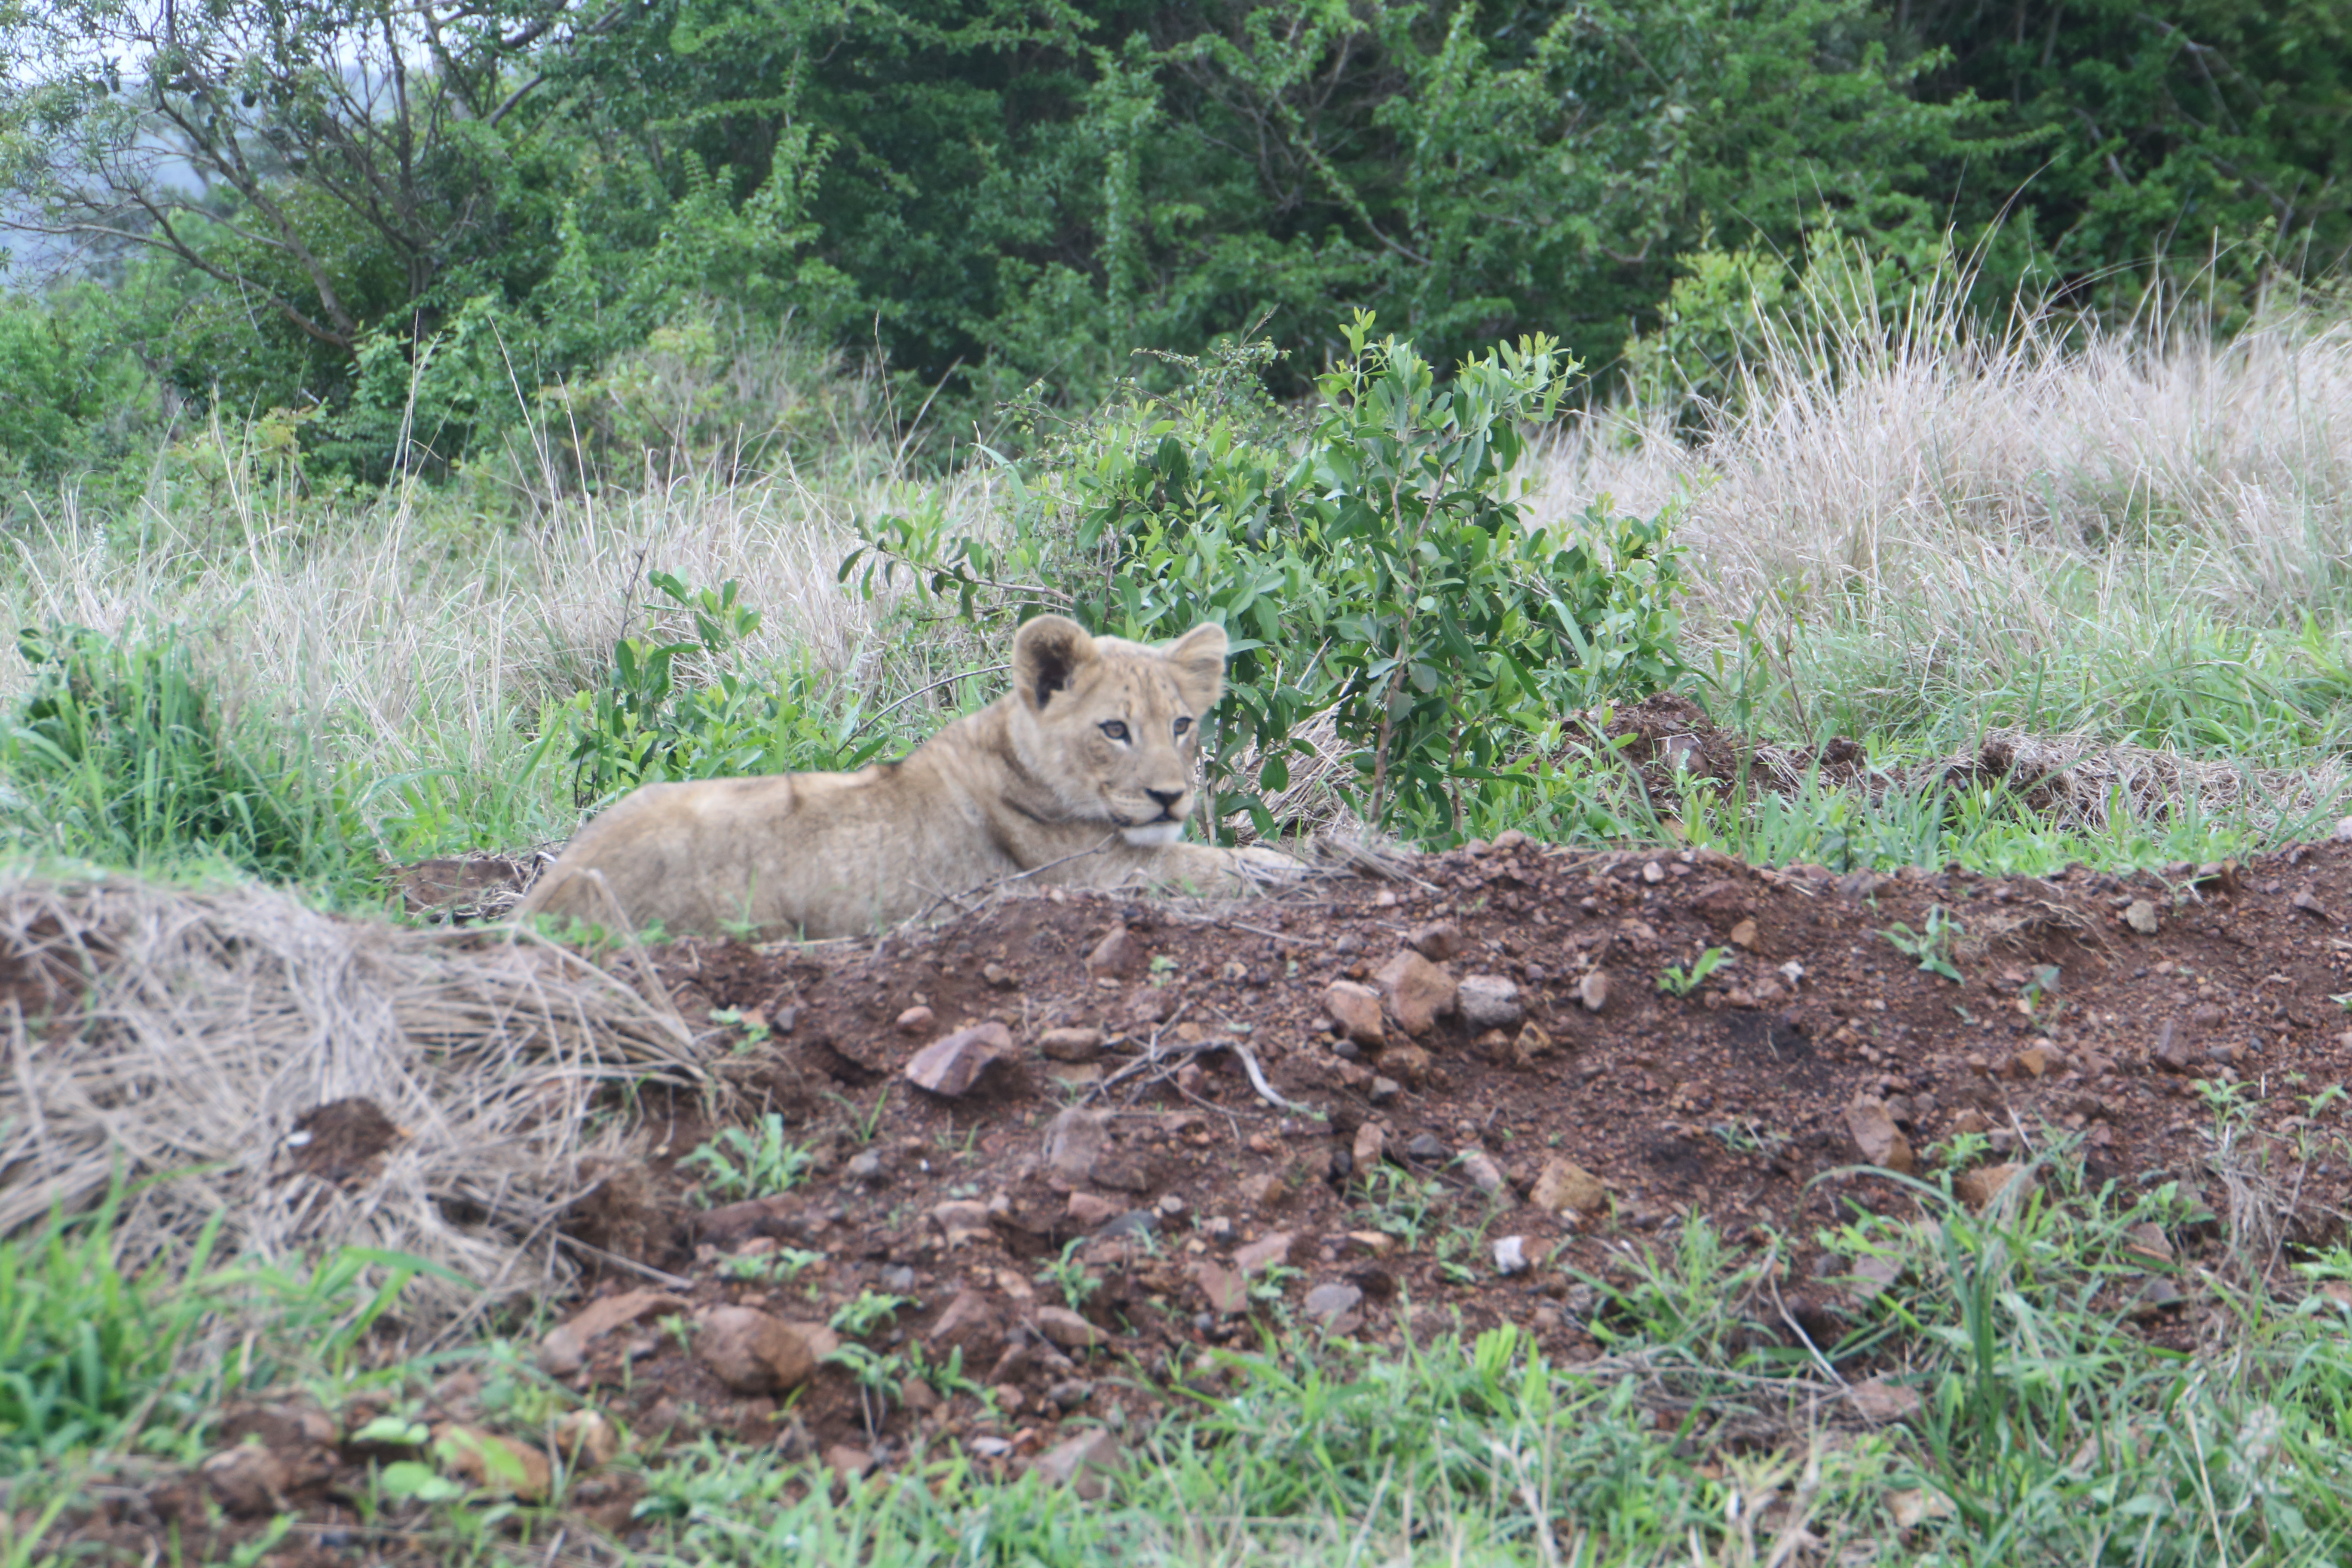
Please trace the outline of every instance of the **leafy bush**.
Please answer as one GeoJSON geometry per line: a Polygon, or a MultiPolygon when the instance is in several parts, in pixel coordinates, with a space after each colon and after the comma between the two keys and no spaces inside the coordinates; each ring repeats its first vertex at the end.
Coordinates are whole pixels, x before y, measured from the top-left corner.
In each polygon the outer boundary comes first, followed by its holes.
{"type": "Polygon", "coordinates": [[[1564,531],[1534,528],[1517,500],[1525,425],[1554,416],[1576,365],[1548,337],[1527,338],[1465,363],[1444,385],[1409,342],[1372,338],[1373,318],[1360,311],[1344,328],[1349,358],[1318,380],[1319,401],[1302,426],[1286,426],[1252,374],[1272,356],[1265,345],[1231,349],[1206,366],[1185,360],[1194,387],[1165,397],[1131,386],[1102,414],[1063,433],[1022,479],[1013,531],[1003,543],[950,533],[937,510],[876,519],[841,571],[869,594],[901,567],[967,618],[1059,609],[1108,634],[1163,640],[1206,618],[1226,626],[1234,655],[1227,695],[1203,732],[1213,818],[1239,808],[1270,832],[1265,796],[1284,789],[1307,721],[1326,712],[1352,754],[1352,804],[1368,820],[1420,833],[1458,834],[1469,798],[1532,781],[1539,768],[1530,739],[1555,728],[1560,713],[1667,687],[1686,673],[1677,647],[1678,559],[1662,519],[1624,519],[1600,500],[1564,531]]]}
{"type": "Polygon", "coordinates": [[[887,731],[859,741],[860,711],[855,703],[828,719],[826,676],[811,665],[797,662],[780,672],[751,672],[742,668],[739,646],[761,626],[761,614],[740,599],[740,584],[730,580],[716,590],[695,590],[670,573],[652,572],[647,582],[693,618],[696,640],[662,642],[628,636],[619,639],[604,685],[573,695],[563,712],[577,804],[589,806],[645,784],[827,768],[856,769],[889,742],[887,731]],[[712,668],[707,682],[681,681],[677,662],[698,658],[712,668]]]}
{"type": "Polygon", "coordinates": [[[142,866],[208,853],[270,880],[325,881],[373,876],[352,791],[295,735],[265,720],[226,718],[208,681],[173,632],[148,640],[118,640],[81,626],[21,632],[18,651],[37,671],[35,686],[0,722],[0,822],[13,818],[36,846],[113,865],[142,866]]]}

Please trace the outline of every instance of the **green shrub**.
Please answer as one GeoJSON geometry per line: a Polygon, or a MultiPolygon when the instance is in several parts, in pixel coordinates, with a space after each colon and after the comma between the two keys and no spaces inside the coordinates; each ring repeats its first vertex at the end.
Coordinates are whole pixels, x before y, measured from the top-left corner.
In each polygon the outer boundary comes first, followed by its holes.
{"type": "Polygon", "coordinates": [[[374,871],[351,792],[294,732],[264,719],[226,717],[209,682],[172,631],[150,640],[116,639],[78,626],[21,632],[18,651],[37,671],[34,687],[0,722],[0,773],[7,780],[0,813],[31,845],[112,865],[144,866],[209,854],[271,880],[367,880],[374,871]]]}
{"type": "Polygon", "coordinates": [[[748,671],[742,667],[739,646],[761,626],[761,613],[740,600],[740,584],[730,580],[716,590],[695,590],[670,573],[653,572],[647,580],[663,595],[692,615],[697,639],[665,643],[626,636],[618,641],[604,684],[572,696],[562,713],[577,805],[593,805],[642,784],[672,781],[860,766],[891,739],[887,731],[859,740],[860,713],[856,704],[829,716],[826,675],[803,661],[777,671],[748,671]],[[702,659],[712,669],[702,684],[680,681],[677,663],[681,657],[702,659]]]}
{"type": "Polygon", "coordinates": [[[938,509],[876,519],[841,571],[868,594],[903,566],[925,595],[951,600],[964,618],[1061,610],[1108,634],[1163,640],[1206,618],[1227,627],[1234,656],[1227,695],[1203,732],[1213,819],[1244,809],[1271,831],[1265,798],[1284,789],[1307,722],[1326,712],[1352,752],[1352,804],[1369,821],[1419,835],[1458,836],[1469,803],[1532,782],[1540,770],[1533,738],[1555,730],[1561,713],[1668,687],[1686,674],[1678,648],[1679,563],[1663,519],[1625,519],[1600,500],[1562,531],[1532,526],[1518,500],[1526,426],[1554,416],[1576,367],[1551,339],[1532,336],[1465,363],[1444,384],[1408,342],[1372,338],[1372,317],[1360,311],[1344,329],[1349,357],[1318,381],[1318,402],[1301,426],[1266,403],[1253,374],[1273,356],[1265,346],[1234,348],[1192,372],[1188,391],[1160,397],[1129,385],[1108,409],[1053,439],[1019,484],[1013,531],[1003,543],[951,533],[938,509]]]}

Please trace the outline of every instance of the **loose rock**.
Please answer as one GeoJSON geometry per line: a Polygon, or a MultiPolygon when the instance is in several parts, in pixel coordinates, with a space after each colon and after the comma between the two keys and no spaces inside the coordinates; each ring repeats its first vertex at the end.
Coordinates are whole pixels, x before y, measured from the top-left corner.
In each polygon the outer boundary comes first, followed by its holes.
{"type": "Polygon", "coordinates": [[[1106,1428],[1097,1428],[1060,1443],[1039,1457],[1034,1468],[1054,1484],[1069,1486],[1078,1497],[1091,1500],[1106,1496],[1122,1460],[1118,1438],[1106,1428]]]}
{"type": "Polygon", "coordinates": [[[1089,1350],[1108,1342],[1108,1336],[1076,1312],[1065,1307],[1046,1306],[1038,1309],[1034,1316],[1034,1325],[1046,1339],[1066,1351],[1089,1350]]]}
{"type": "Polygon", "coordinates": [[[923,1048],[906,1063],[903,1075],[919,1088],[948,1098],[967,1093],[991,1068],[1013,1056],[1014,1046],[1010,1030],[1003,1024],[992,1021],[961,1029],[923,1048]]]}
{"type": "Polygon", "coordinates": [[[2158,911],[2153,902],[2146,898],[2132,900],[2125,910],[2124,921],[2129,928],[2139,934],[2151,936],[2157,933],[2159,924],[2158,911]]]}
{"type": "Polygon", "coordinates": [[[1582,976],[1578,986],[1580,999],[1588,1011],[1597,1014],[1602,1012],[1607,1005],[1611,995],[1612,983],[1606,972],[1595,969],[1582,976]]]}
{"type": "Polygon", "coordinates": [[[1481,973],[1467,976],[1461,982],[1456,1002],[1465,1022],[1473,1029],[1517,1029],[1525,1020],[1525,1011],[1517,984],[1506,976],[1481,973]]]}
{"type": "Polygon", "coordinates": [[[895,1026],[900,1033],[911,1036],[920,1036],[929,1032],[936,1021],[934,1011],[927,1005],[917,1005],[907,1008],[897,1016],[895,1026]]]}
{"type": "Polygon", "coordinates": [[[1048,1058],[1067,1063],[1084,1063],[1092,1061],[1100,1054],[1105,1041],[1103,1030],[1088,1027],[1065,1027],[1046,1030],[1037,1038],[1038,1049],[1048,1058]]]}
{"type": "Polygon", "coordinates": [[[1459,989],[1454,980],[1418,952],[1408,950],[1398,952],[1376,973],[1375,980],[1400,1024],[1409,1035],[1423,1035],[1434,1028],[1438,1017],[1454,1012],[1459,989]]]}
{"type": "Polygon", "coordinates": [[[1537,1207],[1547,1212],[1575,1211],[1580,1216],[1599,1215],[1607,1206],[1607,1191],[1599,1178],[1572,1161],[1556,1156],[1547,1159],[1530,1190],[1530,1202],[1537,1207]]]}
{"type": "Polygon", "coordinates": [[[458,1423],[445,1423],[433,1428],[433,1451],[444,1473],[464,1480],[480,1490],[512,1496],[525,1502],[545,1500],[552,1485],[552,1468],[546,1455],[535,1446],[458,1423]]]}
{"type": "Polygon", "coordinates": [[[1844,1112],[1847,1127],[1866,1163],[1900,1174],[1909,1174],[1916,1169],[1913,1152],[1907,1139],[1896,1126],[1885,1100],[1866,1095],[1854,1100],[1844,1112]]]}
{"type": "Polygon", "coordinates": [[[1381,994],[1368,986],[1344,980],[1332,982],[1326,989],[1322,1004],[1339,1029],[1349,1040],[1362,1047],[1380,1047],[1386,1042],[1381,994]]]}
{"type": "Polygon", "coordinates": [[[1303,1305],[1307,1315],[1328,1326],[1346,1314],[1354,1311],[1363,1302],[1362,1291],[1356,1286],[1343,1282],[1328,1282],[1315,1287],[1307,1292],[1303,1305]]]}
{"type": "Polygon", "coordinates": [[[1144,961],[1141,946],[1123,924],[1111,931],[1086,955],[1085,965],[1089,974],[1096,977],[1124,978],[1139,973],[1144,961]]]}
{"type": "Polygon", "coordinates": [[[820,1356],[803,1325],[793,1324],[751,1307],[719,1305],[702,1314],[694,1341],[694,1356],[720,1382],[738,1394],[761,1394],[795,1389],[814,1375],[820,1356]]]}
{"type": "Polygon", "coordinates": [[[1463,934],[1459,926],[1452,921],[1440,921],[1425,924],[1412,931],[1405,939],[1406,944],[1433,963],[1444,963],[1454,957],[1463,950],[1463,934]]]}

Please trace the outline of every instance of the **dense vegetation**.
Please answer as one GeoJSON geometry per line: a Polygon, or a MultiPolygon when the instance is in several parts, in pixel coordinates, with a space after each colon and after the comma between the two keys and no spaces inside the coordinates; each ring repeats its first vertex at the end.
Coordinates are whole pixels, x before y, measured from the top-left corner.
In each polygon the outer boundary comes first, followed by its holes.
{"type": "Polygon", "coordinates": [[[0,5],[0,163],[26,289],[47,258],[78,257],[74,283],[0,299],[0,471],[39,488],[76,473],[135,488],[157,446],[213,408],[257,423],[314,486],[448,467],[526,426],[559,431],[574,474],[645,452],[793,437],[792,411],[742,377],[680,409],[653,395],[647,354],[725,366],[773,347],[778,334],[883,354],[919,397],[940,387],[929,430],[1009,442],[996,408],[1031,384],[1076,406],[1094,403],[1142,348],[1189,353],[1255,323],[1286,350],[1276,390],[1306,392],[1351,308],[1370,308],[1440,367],[1500,339],[1547,331],[1603,379],[1711,255],[1803,258],[1829,237],[1855,241],[1889,282],[1974,256],[1986,299],[2005,305],[2021,284],[2084,305],[2126,307],[2165,269],[2236,300],[2267,277],[2329,263],[2351,242],[2347,20],[2337,5],[1917,0],[1502,0],[1132,4],[1128,0],[928,0],[856,6],[795,0],[651,0],[575,11],[562,0],[416,7],[392,0],[235,0],[201,9],[67,0],[0,5]]]}

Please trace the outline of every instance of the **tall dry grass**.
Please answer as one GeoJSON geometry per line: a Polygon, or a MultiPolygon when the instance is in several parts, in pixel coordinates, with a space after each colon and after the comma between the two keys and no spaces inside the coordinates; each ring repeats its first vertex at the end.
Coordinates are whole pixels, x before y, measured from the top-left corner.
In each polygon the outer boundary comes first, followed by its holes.
{"type": "Polygon", "coordinates": [[[1912,683],[1916,707],[1969,689],[2008,690],[2062,670],[2111,684],[2128,659],[2202,661],[2314,614],[2333,636],[2352,580],[2352,325],[2306,306],[2278,309],[2227,339],[2186,307],[2106,330],[2033,310],[1989,326],[1969,321],[1955,281],[1882,307],[1864,287],[1817,290],[1801,327],[1779,315],[1757,320],[1765,352],[1737,368],[1736,392],[1692,439],[1660,408],[1616,407],[1565,429],[1547,451],[1538,479],[1538,515],[1562,519],[1604,490],[1628,509],[1681,508],[1680,538],[1690,549],[1695,631],[1703,641],[1733,646],[1743,620],[1780,648],[1792,678],[1912,683]]]}
{"type": "MultiPolygon", "coordinates": [[[[480,779],[511,772],[541,725],[544,705],[597,679],[618,637],[655,631],[692,640],[691,622],[646,588],[647,571],[665,571],[706,588],[733,578],[765,619],[741,651],[752,662],[807,658],[867,689],[890,684],[920,653],[877,635],[890,599],[858,603],[835,580],[856,515],[911,503],[912,479],[879,428],[850,432],[819,451],[771,451],[772,472],[726,477],[684,463],[628,489],[564,486],[550,466],[525,524],[498,515],[478,491],[403,484],[339,511],[299,500],[257,464],[247,437],[216,423],[200,437],[220,479],[209,486],[159,481],[131,516],[92,517],[68,493],[5,547],[13,558],[0,573],[0,612],[13,626],[64,622],[117,634],[173,630],[193,647],[232,701],[263,704],[324,738],[334,759],[375,780],[436,772],[480,779]]],[[[938,484],[951,517],[985,528],[993,501],[992,472],[975,467],[938,484]]],[[[574,818],[550,778],[537,805],[545,836],[568,834],[574,818]]],[[[21,659],[0,658],[0,701],[16,695],[32,676],[21,659]]]]}

